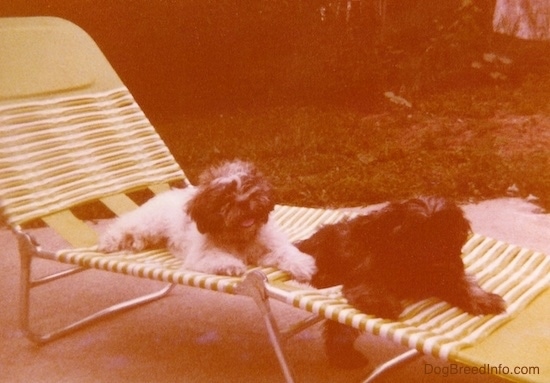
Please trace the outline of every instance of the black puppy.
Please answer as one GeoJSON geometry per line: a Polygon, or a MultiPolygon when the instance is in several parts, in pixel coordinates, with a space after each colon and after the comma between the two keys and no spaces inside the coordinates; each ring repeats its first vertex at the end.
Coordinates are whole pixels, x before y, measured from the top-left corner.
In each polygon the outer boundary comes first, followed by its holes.
{"type": "MultiPolygon", "coordinates": [[[[430,297],[438,297],[474,315],[503,313],[507,307],[500,296],[484,291],[471,276],[465,274],[461,250],[469,235],[470,225],[459,207],[447,199],[436,197],[422,197],[396,203],[391,203],[379,211],[334,224],[325,226],[309,238],[296,244],[300,250],[315,257],[318,270],[312,281],[313,285],[319,288],[343,284],[343,294],[352,305],[366,313],[390,319],[397,319],[403,309],[403,301],[418,300],[430,297]]],[[[325,329],[325,342],[327,354],[332,363],[348,368],[361,366],[366,362],[365,358],[353,348],[353,343],[359,334],[356,330],[328,320],[325,329]]]]}

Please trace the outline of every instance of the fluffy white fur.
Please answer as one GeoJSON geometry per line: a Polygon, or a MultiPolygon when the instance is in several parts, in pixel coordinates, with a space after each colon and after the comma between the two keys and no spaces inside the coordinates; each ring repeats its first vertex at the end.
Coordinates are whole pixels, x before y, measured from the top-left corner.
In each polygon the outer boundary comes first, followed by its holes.
{"type": "Polygon", "coordinates": [[[127,249],[137,251],[153,247],[165,246],[176,256],[183,260],[182,268],[208,273],[227,275],[242,275],[247,269],[247,265],[272,266],[288,272],[298,281],[309,281],[316,270],[314,258],[295,248],[269,216],[274,205],[271,199],[271,187],[259,172],[249,163],[237,161],[226,163],[217,168],[212,168],[201,175],[198,187],[171,190],[153,198],[137,209],[117,219],[100,238],[99,247],[100,251],[111,252],[127,249]]]}

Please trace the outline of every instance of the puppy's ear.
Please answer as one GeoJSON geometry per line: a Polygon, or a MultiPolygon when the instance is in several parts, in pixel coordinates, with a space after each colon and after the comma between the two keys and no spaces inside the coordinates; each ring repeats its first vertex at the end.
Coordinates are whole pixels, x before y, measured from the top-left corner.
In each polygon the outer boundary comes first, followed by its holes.
{"type": "Polygon", "coordinates": [[[220,210],[216,196],[216,190],[212,188],[206,187],[206,188],[199,190],[195,196],[190,200],[186,206],[187,213],[196,224],[199,232],[203,234],[216,232],[223,228],[224,224],[224,220],[220,210]]]}

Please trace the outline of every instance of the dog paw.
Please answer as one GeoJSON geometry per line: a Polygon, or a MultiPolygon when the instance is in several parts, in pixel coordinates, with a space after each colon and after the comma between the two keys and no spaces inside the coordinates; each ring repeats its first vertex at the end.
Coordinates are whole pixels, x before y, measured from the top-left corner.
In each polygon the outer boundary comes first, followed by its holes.
{"type": "Polygon", "coordinates": [[[296,281],[300,282],[309,282],[317,270],[314,258],[306,254],[302,253],[298,253],[293,257],[292,262],[289,262],[288,266],[285,271],[289,272],[296,281]]]}
{"type": "Polygon", "coordinates": [[[122,250],[129,250],[140,251],[145,248],[145,243],[138,237],[132,235],[128,233],[111,233],[109,232],[100,237],[98,246],[98,250],[104,252],[114,252],[122,250]]]}
{"type": "Polygon", "coordinates": [[[391,293],[380,286],[371,286],[367,284],[362,284],[351,286],[344,283],[343,294],[350,304],[365,313],[388,319],[397,319],[403,310],[403,307],[400,300],[395,297],[391,293]]]}
{"type": "Polygon", "coordinates": [[[111,234],[108,233],[103,235],[99,238],[98,249],[99,251],[108,253],[117,251],[121,249],[121,241],[117,238],[111,234]]]}
{"type": "Polygon", "coordinates": [[[247,268],[245,264],[239,261],[235,260],[235,262],[231,262],[221,265],[217,265],[212,271],[212,273],[219,275],[236,276],[240,276],[244,274],[247,270],[247,268]]]}
{"type": "Polygon", "coordinates": [[[505,312],[507,307],[506,303],[502,297],[496,294],[484,292],[484,294],[475,296],[475,299],[471,299],[468,305],[463,309],[473,315],[481,315],[496,314],[500,314],[505,312]]]}

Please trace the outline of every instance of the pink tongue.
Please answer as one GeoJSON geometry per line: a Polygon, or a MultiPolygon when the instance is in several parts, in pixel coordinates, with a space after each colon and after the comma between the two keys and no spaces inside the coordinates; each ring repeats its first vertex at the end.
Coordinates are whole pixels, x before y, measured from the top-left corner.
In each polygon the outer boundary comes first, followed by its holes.
{"type": "Polygon", "coordinates": [[[242,228],[243,227],[248,227],[252,226],[255,222],[256,221],[252,218],[250,218],[245,220],[241,223],[242,228]]]}

